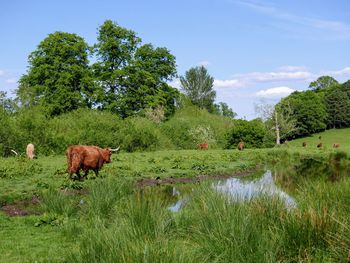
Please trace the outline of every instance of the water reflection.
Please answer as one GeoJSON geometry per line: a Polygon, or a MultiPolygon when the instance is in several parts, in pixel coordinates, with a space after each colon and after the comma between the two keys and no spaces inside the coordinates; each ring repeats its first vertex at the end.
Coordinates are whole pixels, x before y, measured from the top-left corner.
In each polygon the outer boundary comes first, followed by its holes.
{"type": "MultiPolygon", "coordinates": [[[[296,203],[293,197],[289,196],[288,194],[277,187],[273,179],[272,173],[269,169],[260,178],[252,177],[238,178],[231,178],[214,182],[211,187],[217,191],[223,193],[231,197],[236,201],[248,201],[254,198],[262,195],[275,196],[279,197],[285,204],[287,208],[291,208],[296,207],[296,203]]],[[[178,201],[168,207],[169,210],[173,212],[178,212],[190,199],[188,195],[182,196],[180,190],[177,188],[173,187],[172,191],[172,196],[175,196],[179,198],[178,201]]]]}
{"type": "Polygon", "coordinates": [[[169,210],[173,212],[178,212],[188,201],[189,200],[188,197],[184,197],[180,199],[176,202],[176,203],[168,207],[169,210]]]}
{"type": "Polygon", "coordinates": [[[252,181],[244,181],[239,178],[231,178],[224,181],[220,181],[213,184],[213,188],[220,192],[222,192],[232,197],[238,201],[247,201],[262,194],[270,196],[277,196],[284,201],[288,208],[297,206],[294,199],[275,185],[272,174],[268,169],[263,176],[259,178],[252,181]]]}

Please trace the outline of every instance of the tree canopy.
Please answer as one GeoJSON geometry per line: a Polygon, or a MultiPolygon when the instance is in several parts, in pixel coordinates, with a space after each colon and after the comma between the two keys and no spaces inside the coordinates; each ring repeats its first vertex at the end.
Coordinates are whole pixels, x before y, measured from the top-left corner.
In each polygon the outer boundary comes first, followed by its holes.
{"type": "Polygon", "coordinates": [[[281,101],[278,106],[282,111],[282,114],[291,115],[295,120],[295,124],[296,130],[289,137],[299,137],[322,131],[326,129],[326,125],[327,113],[325,105],[322,98],[319,94],[312,91],[306,91],[304,92],[295,92],[283,99],[281,101]],[[288,113],[284,111],[288,110],[288,113]]]}
{"type": "Polygon", "coordinates": [[[321,76],[316,80],[310,83],[309,88],[313,90],[318,91],[326,89],[339,84],[337,80],[336,81],[333,77],[327,76],[321,76]]]}
{"type": "Polygon", "coordinates": [[[213,89],[214,78],[209,75],[206,68],[203,66],[199,66],[190,69],[185,72],[185,76],[180,76],[180,80],[182,91],[189,97],[193,104],[198,106],[201,108],[206,108],[209,112],[213,112],[215,107],[214,102],[216,96],[216,92],[213,89]]]}
{"type": "Polygon", "coordinates": [[[100,99],[100,108],[104,109],[108,109],[119,114],[120,116],[125,117],[135,114],[146,108],[154,108],[160,106],[164,107],[167,114],[171,114],[174,110],[175,100],[178,95],[177,91],[165,82],[172,79],[176,73],[176,68],[175,57],[170,53],[168,49],[161,47],[154,48],[152,44],[147,44],[141,45],[141,40],[133,31],[126,29],[108,19],[99,29],[98,41],[93,48],[98,61],[92,65],[94,74],[101,88],[102,92],[100,99]]]}
{"type": "Polygon", "coordinates": [[[122,27],[110,20],[106,20],[98,29],[97,43],[90,47],[83,38],[74,34],[62,32],[57,32],[48,35],[28,57],[29,68],[27,73],[21,77],[19,87],[17,91],[17,99],[23,107],[42,105],[49,116],[54,116],[80,108],[95,108],[111,111],[118,114],[122,117],[126,117],[137,114],[146,109],[160,107],[164,109],[166,115],[172,114],[175,109],[175,103],[179,92],[166,83],[176,75],[176,66],[175,57],[165,47],[155,47],[151,44],[141,44],[141,39],[131,30],[122,27]],[[94,64],[90,64],[88,59],[89,55],[93,55],[94,64]]]}
{"type": "Polygon", "coordinates": [[[74,110],[80,107],[91,107],[94,103],[94,83],[89,65],[88,55],[89,47],[85,40],[75,34],[61,32],[56,32],[47,36],[29,56],[29,69],[27,73],[21,77],[19,87],[16,93],[22,106],[43,105],[49,115],[57,115],[74,110]]]}

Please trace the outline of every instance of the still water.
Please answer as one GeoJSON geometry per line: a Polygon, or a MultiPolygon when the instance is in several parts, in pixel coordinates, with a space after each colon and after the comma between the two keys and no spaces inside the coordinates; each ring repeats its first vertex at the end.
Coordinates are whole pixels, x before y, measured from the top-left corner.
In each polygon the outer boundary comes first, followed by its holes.
{"type": "MultiPolygon", "coordinates": [[[[266,170],[262,176],[258,177],[254,176],[250,176],[242,178],[230,178],[213,182],[210,187],[215,191],[225,194],[229,198],[236,202],[244,201],[248,201],[259,196],[263,195],[272,196],[276,196],[285,203],[287,208],[292,208],[296,206],[296,203],[293,197],[289,195],[276,185],[273,178],[272,172],[270,170],[266,170]]],[[[182,195],[180,187],[173,187],[172,190],[171,195],[179,199],[174,203],[169,206],[168,209],[173,212],[177,212],[178,211],[185,206],[187,202],[190,202],[190,193],[182,195]]],[[[191,190],[195,190],[194,188],[191,190]]]]}

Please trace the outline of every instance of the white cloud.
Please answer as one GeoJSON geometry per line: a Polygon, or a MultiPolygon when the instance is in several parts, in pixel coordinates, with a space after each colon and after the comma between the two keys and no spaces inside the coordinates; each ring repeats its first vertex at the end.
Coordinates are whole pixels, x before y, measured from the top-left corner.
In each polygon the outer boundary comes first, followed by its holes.
{"type": "Polygon", "coordinates": [[[308,28],[312,34],[318,30],[327,33],[322,35],[331,39],[337,38],[338,39],[350,39],[350,25],[341,21],[330,20],[324,19],[316,19],[311,17],[303,16],[284,11],[274,6],[266,4],[261,2],[245,0],[235,1],[236,3],[243,5],[254,10],[258,12],[282,21],[291,23],[295,25],[302,26],[299,28],[303,29],[308,28]]]}
{"type": "Polygon", "coordinates": [[[240,79],[250,83],[253,82],[255,83],[260,82],[283,81],[292,80],[307,80],[311,78],[313,74],[307,71],[296,71],[292,72],[288,71],[278,71],[276,72],[255,72],[244,74],[238,75],[234,75],[240,79]]]}
{"type": "Polygon", "coordinates": [[[7,83],[12,84],[17,82],[17,79],[13,78],[9,78],[11,79],[7,79],[6,82],[7,83]]]}
{"type": "Polygon", "coordinates": [[[313,80],[315,76],[310,72],[306,70],[301,70],[300,71],[301,67],[291,66],[284,66],[284,71],[280,69],[276,71],[268,72],[254,72],[243,74],[238,74],[234,75],[232,79],[224,80],[220,80],[218,79],[214,80],[214,88],[234,88],[245,87],[250,86],[257,83],[270,83],[288,81],[300,81],[309,82],[313,80]]]}
{"type": "Polygon", "coordinates": [[[0,70],[0,76],[6,75],[4,74],[6,73],[2,70],[0,70]]]}
{"type": "Polygon", "coordinates": [[[287,96],[296,90],[293,89],[285,86],[280,86],[282,87],[276,87],[258,91],[255,95],[258,97],[265,98],[281,98],[287,96]]]}
{"type": "Polygon", "coordinates": [[[233,88],[242,87],[244,85],[241,81],[237,79],[225,80],[221,80],[215,79],[214,82],[214,87],[217,88],[233,88]]]}
{"type": "Polygon", "coordinates": [[[326,71],[324,75],[340,76],[349,76],[350,74],[350,67],[346,67],[340,70],[332,71],[326,71]]]}

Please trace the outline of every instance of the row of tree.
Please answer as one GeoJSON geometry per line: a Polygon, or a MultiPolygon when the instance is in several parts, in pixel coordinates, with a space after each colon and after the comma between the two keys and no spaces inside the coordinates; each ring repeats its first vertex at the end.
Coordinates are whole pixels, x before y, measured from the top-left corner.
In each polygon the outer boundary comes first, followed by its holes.
{"type": "Polygon", "coordinates": [[[341,84],[333,78],[329,76],[322,76],[315,81],[311,82],[307,91],[297,91],[284,98],[269,112],[269,116],[266,123],[275,129],[276,137],[276,143],[279,144],[280,140],[284,140],[307,136],[331,128],[343,128],[350,127],[350,81],[341,84]]]}
{"type": "Polygon", "coordinates": [[[185,101],[190,101],[201,108],[206,108],[209,112],[232,117],[236,115],[225,103],[214,104],[216,94],[213,88],[213,79],[204,67],[195,67],[186,72],[185,76],[180,77],[184,95],[168,84],[176,75],[176,59],[166,47],[155,47],[151,44],[144,44],[134,31],[122,27],[108,19],[98,29],[97,42],[90,47],[83,38],[73,33],[57,32],[48,35],[29,56],[28,61],[29,67],[27,73],[21,77],[17,91],[16,104],[20,107],[28,108],[39,105],[45,110],[47,115],[52,117],[81,108],[107,110],[123,118],[136,115],[143,114],[145,110],[162,110],[163,114],[167,117],[173,114],[177,106],[185,101]]]}

